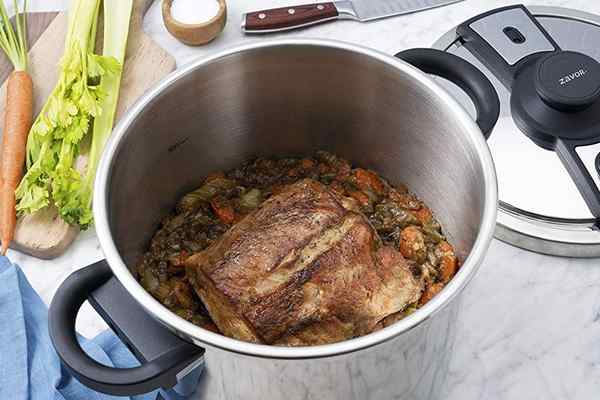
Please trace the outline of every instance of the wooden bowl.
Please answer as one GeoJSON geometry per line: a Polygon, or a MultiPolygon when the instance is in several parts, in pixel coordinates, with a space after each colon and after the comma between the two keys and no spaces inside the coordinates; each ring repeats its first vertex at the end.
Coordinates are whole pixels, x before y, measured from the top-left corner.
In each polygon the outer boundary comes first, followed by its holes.
{"type": "MultiPolygon", "coordinates": [[[[171,8],[173,0],[163,0],[162,7],[162,12],[163,20],[168,31],[178,40],[185,44],[193,46],[197,46],[205,44],[211,41],[222,32],[225,26],[227,17],[227,8],[225,0],[216,0],[219,5],[219,11],[213,18],[208,21],[197,24],[191,24],[183,23],[174,19],[171,12],[171,8]]],[[[199,3],[203,0],[198,0],[199,3]]]]}

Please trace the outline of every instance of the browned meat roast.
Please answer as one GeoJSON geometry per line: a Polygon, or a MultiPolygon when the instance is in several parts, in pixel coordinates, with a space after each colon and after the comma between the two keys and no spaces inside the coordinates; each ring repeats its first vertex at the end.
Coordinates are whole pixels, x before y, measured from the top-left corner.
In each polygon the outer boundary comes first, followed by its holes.
{"type": "Polygon", "coordinates": [[[312,345],[336,342],[371,332],[382,319],[405,308],[419,299],[422,289],[421,284],[414,278],[401,254],[391,247],[383,246],[375,231],[362,214],[345,208],[329,189],[316,181],[307,179],[291,185],[281,193],[272,197],[225,233],[220,239],[207,249],[190,257],[186,262],[188,277],[220,331],[230,337],[253,342],[284,345],[312,345]]]}

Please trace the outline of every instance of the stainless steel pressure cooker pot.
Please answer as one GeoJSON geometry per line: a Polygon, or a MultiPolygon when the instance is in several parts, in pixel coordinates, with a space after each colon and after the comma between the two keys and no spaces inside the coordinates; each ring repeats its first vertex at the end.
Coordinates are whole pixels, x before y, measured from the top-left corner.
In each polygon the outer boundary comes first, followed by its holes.
{"type": "Polygon", "coordinates": [[[383,400],[437,398],[446,373],[454,339],[461,293],[483,261],[494,231],[497,203],[496,175],[484,134],[490,132],[498,116],[499,105],[495,90],[481,72],[457,56],[430,49],[409,50],[394,57],[354,45],[334,41],[290,39],[244,45],[204,58],[175,72],[148,93],[128,113],[113,132],[100,164],[95,185],[94,210],[96,229],[106,260],[73,273],[58,290],[50,310],[50,330],[53,343],[65,366],[83,383],[102,392],[124,395],[170,386],[199,363],[206,363],[197,398],[258,400],[271,399],[383,400]],[[421,309],[392,326],[360,338],[323,346],[288,348],[245,343],[199,328],[169,311],[142,288],[132,272],[159,223],[179,196],[194,188],[209,171],[230,169],[253,157],[310,154],[323,149],[379,172],[393,183],[405,183],[433,209],[462,260],[461,270],[445,289],[421,309]],[[74,327],[78,308],[87,298],[140,359],[141,367],[125,370],[113,369],[94,362],[78,347],[74,327]],[[463,108],[422,71],[443,76],[464,89],[478,107],[477,123],[473,122],[463,108]]]}

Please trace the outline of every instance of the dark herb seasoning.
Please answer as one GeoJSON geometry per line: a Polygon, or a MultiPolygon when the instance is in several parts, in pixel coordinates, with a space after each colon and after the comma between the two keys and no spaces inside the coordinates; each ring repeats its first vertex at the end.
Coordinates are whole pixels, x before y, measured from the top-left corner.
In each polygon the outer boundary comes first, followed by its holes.
{"type": "MultiPolygon", "coordinates": [[[[385,244],[395,246],[409,262],[416,277],[424,281],[425,290],[418,304],[409,307],[409,313],[427,302],[445,286],[458,270],[458,261],[451,245],[447,242],[440,225],[428,207],[402,185],[393,187],[372,171],[352,167],[348,161],[326,152],[319,152],[312,158],[256,159],[226,173],[219,172],[208,175],[202,186],[181,198],[172,213],[163,220],[161,226],[152,239],[149,249],[137,267],[138,278],[143,287],[168,308],[183,318],[207,329],[218,331],[201,302],[187,281],[183,264],[187,256],[207,248],[234,224],[262,204],[265,200],[281,191],[285,186],[306,178],[314,179],[326,185],[345,202],[358,209],[365,214],[385,244]]],[[[382,321],[384,326],[396,321],[401,315],[382,321]]]]}

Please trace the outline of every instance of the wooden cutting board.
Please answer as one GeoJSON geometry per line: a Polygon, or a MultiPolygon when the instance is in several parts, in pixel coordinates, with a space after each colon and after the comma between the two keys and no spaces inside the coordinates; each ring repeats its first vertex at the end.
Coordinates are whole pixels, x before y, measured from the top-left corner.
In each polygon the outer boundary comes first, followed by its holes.
{"type": "MultiPolygon", "coordinates": [[[[134,7],[132,15],[125,66],[117,113],[117,121],[135,101],[151,87],[176,68],[175,60],[142,31],[142,23],[143,17],[153,0],[134,0],[134,7]]],[[[37,115],[57,82],[58,76],[57,66],[62,55],[67,27],[67,14],[62,13],[29,13],[28,24],[30,47],[30,71],[34,83],[35,113],[37,115]]],[[[49,208],[36,214],[20,218],[17,224],[14,241],[11,248],[39,258],[50,259],[61,255],[75,239],[80,229],[70,226],[60,219],[55,208],[49,208]]],[[[4,82],[13,68],[5,57],[0,57],[0,82],[4,82]]],[[[0,127],[3,126],[6,87],[4,83],[0,89],[0,127]]],[[[99,25],[98,33],[102,37],[102,29],[99,25]]]]}

